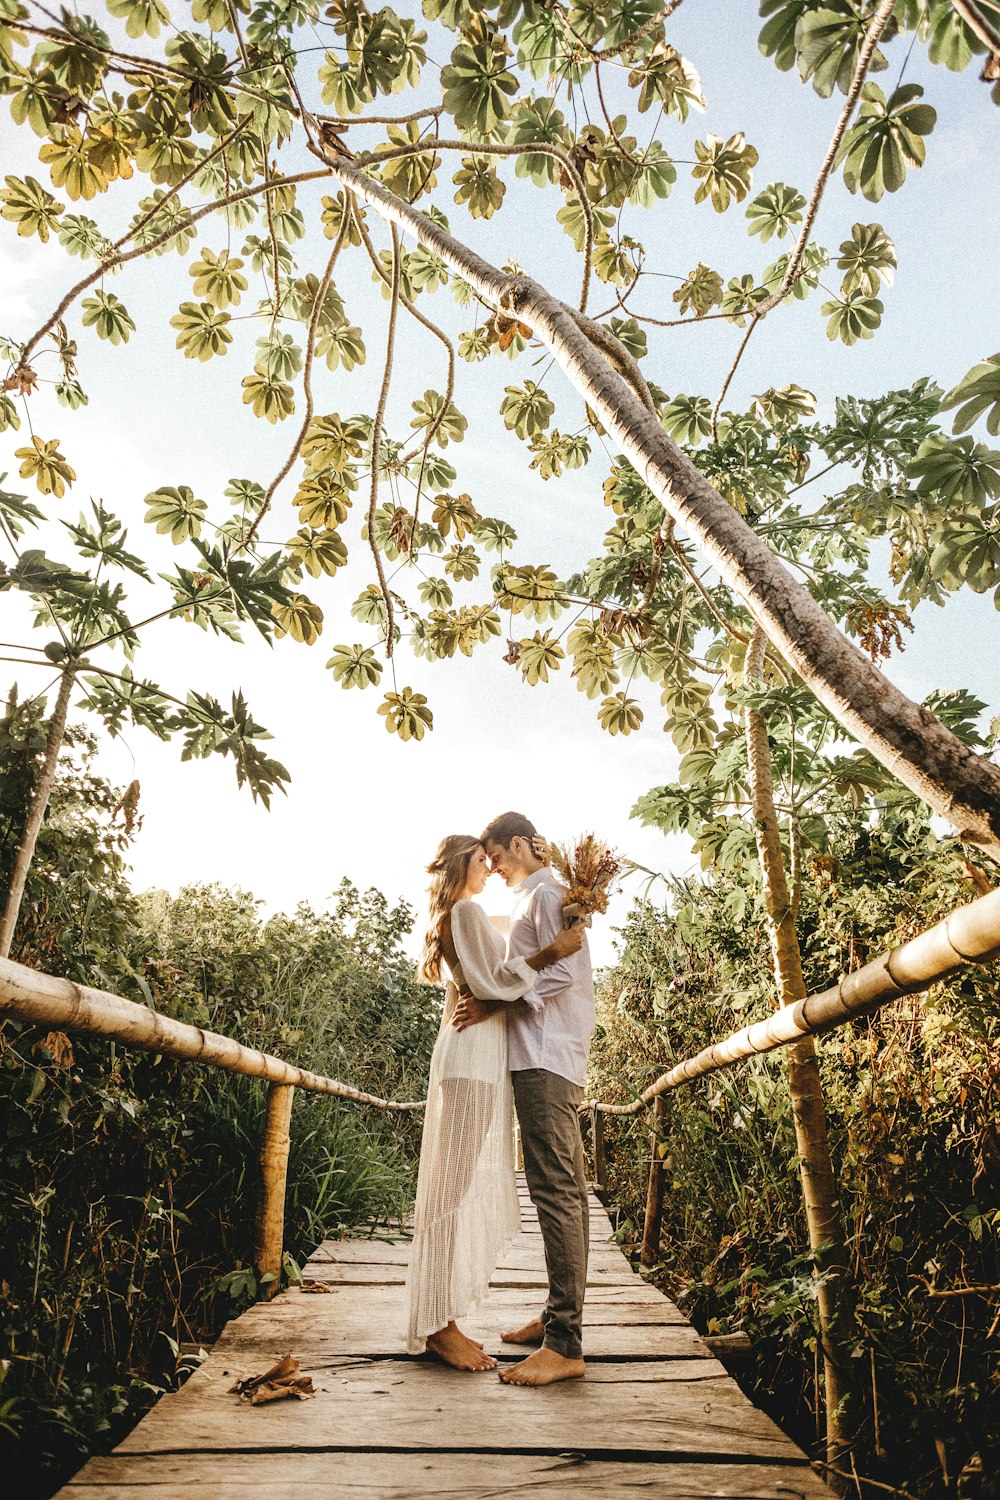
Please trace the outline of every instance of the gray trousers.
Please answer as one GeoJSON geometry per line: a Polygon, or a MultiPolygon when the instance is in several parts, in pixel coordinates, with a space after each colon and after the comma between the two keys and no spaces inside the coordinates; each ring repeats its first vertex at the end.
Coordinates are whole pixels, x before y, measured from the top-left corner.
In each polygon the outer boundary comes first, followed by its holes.
{"type": "Polygon", "coordinates": [[[589,1236],[589,1214],[585,1166],[578,1111],[584,1090],[566,1079],[542,1068],[512,1071],[513,1094],[520,1128],[526,1178],[531,1199],[537,1210],[545,1255],[549,1287],[546,1305],[541,1316],[545,1330],[544,1345],[569,1359],[582,1357],[582,1316],[586,1283],[589,1236]]]}

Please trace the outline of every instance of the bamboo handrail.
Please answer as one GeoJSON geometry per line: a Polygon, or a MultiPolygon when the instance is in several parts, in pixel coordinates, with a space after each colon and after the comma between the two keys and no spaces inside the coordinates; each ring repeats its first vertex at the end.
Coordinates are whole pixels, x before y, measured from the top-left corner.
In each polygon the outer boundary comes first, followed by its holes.
{"type": "Polygon", "coordinates": [[[671,1089],[748,1057],[768,1052],[809,1035],[821,1034],[857,1017],[867,1015],[900,996],[917,993],[969,965],[1000,958],[1000,888],[955,911],[934,926],[843,978],[833,987],[784,1008],[767,1019],[751,1025],[685,1059],[651,1083],[637,1099],[623,1105],[585,1099],[579,1108],[601,1114],[634,1115],[671,1089]]]}
{"type": "Polygon", "coordinates": [[[260,1078],[277,1085],[291,1085],[310,1092],[329,1095],[389,1111],[405,1111],[423,1108],[425,1100],[404,1102],[383,1099],[246,1046],[227,1036],[176,1020],[153,1009],[112,994],[49,975],[7,959],[0,959],[0,1013],[14,1016],[32,1024],[43,1024],[102,1037],[150,1051],[219,1068],[245,1076],[260,1078]]]}

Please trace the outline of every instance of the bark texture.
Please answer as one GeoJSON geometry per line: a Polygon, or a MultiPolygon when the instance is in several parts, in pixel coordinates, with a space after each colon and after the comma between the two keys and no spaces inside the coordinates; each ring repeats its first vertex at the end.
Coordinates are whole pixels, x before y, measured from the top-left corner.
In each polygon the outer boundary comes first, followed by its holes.
{"type": "Polygon", "coordinates": [[[408,231],[466,280],[490,305],[530,326],[599,417],[609,433],[677,524],[682,524],[773,645],[840,724],[886,768],[969,841],[1000,861],[1000,770],[962,744],[943,724],[895,688],[855,645],[846,639],[808,592],[668,437],[629,383],[609,365],[570,309],[531,278],[505,274],[326,146],[313,147],[342,186],[373,207],[380,216],[408,231]]]}
{"type": "MultiPolygon", "coordinates": [[[[836,1175],[831,1155],[819,1063],[812,1036],[791,1044],[788,1050],[788,1078],[808,1233],[818,1285],[817,1304],[824,1373],[827,1462],[836,1469],[843,1469],[845,1453],[854,1446],[857,1430],[856,1392],[851,1377],[851,1285],[836,1175]]],[[[779,1002],[783,1009],[805,999],[806,993],[794,913],[786,873],[774,801],[771,759],[764,717],[758,709],[745,710],[750,792],[779,1002]]],[[[745,683],[762,679],[766,640],[759,625],[754,630],[746,657],[745,683]]]]}
{"type": "Polygon", "coordinates": [[[263,1138],[260,1157],[261,1175],[261,1197],[258,1217],[255,1261],[258,1277],[273,1277],[261,1290],[262,1299],[269,1300],[279,1289],[283,1250],[283,1233],[288,1160],[290,1144],[290,1120],[294,1094],[294,1086],[272,1084],[268,1090],[263,1138]]]}
{"type": "Polygon", "coordinates": [[[9,957],[20,911],[27,878],[54,783],[59,752],[64,741],[70,697],[74,680],[72,672],[67,670],[62,674],[52,717],[49,723],[45,752],[41,770],[33,795],[15,860],[0,922],[0,959],[9,957]]]}
{"type": "Polygon", "coordinates": [[[666,1109],[666,1098],[661,1095],[656,1098],[654,1120],[650,1138],[651,1155],[640,1259],[644,1266],[654,1266],[659,1260],[665,1189],[665,1173],[663,1153],[663,1132],[666,1109]]]}

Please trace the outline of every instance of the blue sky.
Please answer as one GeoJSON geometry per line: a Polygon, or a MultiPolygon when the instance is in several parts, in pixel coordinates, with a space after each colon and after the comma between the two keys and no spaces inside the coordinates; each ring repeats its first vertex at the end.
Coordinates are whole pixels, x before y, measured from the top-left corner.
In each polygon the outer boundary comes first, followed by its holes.
{"type": "MultiPolygon", "coordinates": [[[[322,668],[334,644],[360,639],[348,607],[372,574],[360,543],[347,570],[311,589],[327,615],[319,645],[234,648],[173,624],[155,627],[145,638],[138,669],[170,688],[198,687],[225,696],[238,683],[275,737],[273,751],[292,771],[292,787],[267,813],[236,790],[231,769],[219,760],[180,765],[178,751],[133,730],[103,752],[107,775],[141,782],[144,823],[132,856],[138,888],[213,879],[252,890],[276,909],[307,899],[319,905],[342,876],[421,904],[425,865],[442,833],[480,828],[496,811],[518,806],[556,839],[592,828],[650,869],[691,870],[687,842],[640,829],[627,815],[638,795],[675,774],[677,762],[655,694],[639,692],[649,712],[641,733],[611,741],[564,671],[546,688],[528,689],[493,653],[442,664],[402,660],[398,680],[428,694],[436,726],[421,744],[401,744],[374,713],[381,692],[343,693],[322,668]]],[[[833,181],[821,210],[816,238],[834,252],[855,222],[883,222],[898,247],[899,269],[875,340],[849,349],[826,340],[819,295],[773,314],[758,333],[729,395],[737,409],[764,388],[793,381],[815,392],[825,413],[838,394],[872,395],[930,374],[947,387],[996,346],[1000,201],[995,164],[998,114],[974,69],[956,77],[926,63],[919,43],[906,63],[906,80],[923,83],[940,116],[923,169],[894,197],[872,206],[833,181]]],[[[184,361],[167,321],[191,286],[179,256],[132,264],[109,284],[139,325],[128,348],[113,349],[80,332],[80,377],[91,398],[84,412],[66,413],[45,391],[32,399],[35,431],[60,438],[79,479],[60,510],[70,520],[92,494],[141,528],[144,496],[160,484],[190,484],[220,521],[228,510],[221,491],[234,475],[269,482],[287,453],[296,419],[274,427],[255,420],[240,401],[239,379],[250,369],[255,328],[246,322],[225,364],[184,361]]],[[[760,153],[753,190],[780,179],[808,194],[840,108],[758,55],[755,6],[728,0],[711,6],[683,5],[671,20],[668,37],[698,67],[709,109],[656,132],[677,161],[692,157],[694,137],[744,130],[760,153]]],[[[563,575],[598,551],[609,513],[599,503],[603,463],[544,484],[496,412],[505,384],[541,378],[535,350],[518,361],[460,367],[456,404],[471,421],[466,441],[446,453],[482,513],[504,515],[519,532],[518,560],[547,561],[563,575]]],[[[636,308],[669,318],[676,283],[701,260],[727,277],[762,268],[787,246],[747,240],[741,207],[719,216],[707,204],[692,206],[689,168],[680,165],[672,197],[649,213],[630,209],[622,226],[645,244],[652,275],[635,298],[636,308]]],[[[990,597],[919,608],[916,633],[888,673],[914,698],[936,688],[969,687],[997,710],[998,619],[990,597]]],[[[441,170],[435,196],[458,233],[498,264],[511,257],[564,297],[575,295],[577,262],[555,218],[559,192],[539,193],[504,167],[509,209],[489,223],[473,222],[449,200],[454,165],[441,170]]],[[[0,331],[24,339],[81,271],[57,246],[22,240],[5,224],[0,239],[0,331]]],[[[344,257],[336,279],[352,320],[365,325],[368,363],[349,376],[323,371],[317,382],[319,411],[374,410],[386,316],[365,260],[344,257]]],[[[651,335],[646,374],[669,392],[716,393],[741,336],[738,329],[720,322],[651,335]]],[[[411,402],[444,382],[439,347],[402,321],[390,412],[396,432],[407,428],[411,402]]],[[[31,142],[15,132],[3,110],[4,169],[44,177],[31,142]]],[[[583,425],[582,405],[554,368],[543,377],[564,432],[583,425]]],[[[423,305],[455,332],[472,324],[445,290],[423,305]]],[[[278,541],[297,529],[287,483],[265,528],[278,541]]],[[[329,245],[310,232],[300,264],[319,271],[329,245]]],[[[223,248],[227,226],[206,220],[198,244],[223,248]]],[[[881,84],[894,86],[907,49],[896,43],[881,84]]],[[[299,195],[308,222],[318,218],[319,185],[299,195]]],[[[497,884],[485,897],[489,910],[504,910],[507,893],[497,884]]],[[[600,959],[610,956],[610,923],[593,943],[600,959]]],[[[591,309],[607,306],[606,288],[594,285],[591,309]]],[[[104,204],[72,205],[103,220],[104,204]]],[[[132,202],[113,210],[112,223],[128,219],[132,202]]],[[[170,567],[171,548],[162,542],[157,565],[170,567]]],[[[17,466],[4,450],[0,472],[17,466]]]]}

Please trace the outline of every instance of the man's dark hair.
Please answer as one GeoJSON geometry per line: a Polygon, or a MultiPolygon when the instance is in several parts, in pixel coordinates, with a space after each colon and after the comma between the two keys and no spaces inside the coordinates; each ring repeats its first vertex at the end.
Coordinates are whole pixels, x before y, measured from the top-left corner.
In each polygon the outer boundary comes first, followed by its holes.
{"type": "Polygon", "coordinates": [[[522,814],[511,811],[500,815],[491,821],[481,835],[481,842],[485,845],[489,843],[497,844],[505,848],[509,848],[513,838],[519,836],[529,841],[536,836],[537,830],[531,821],[522,814]]]}

